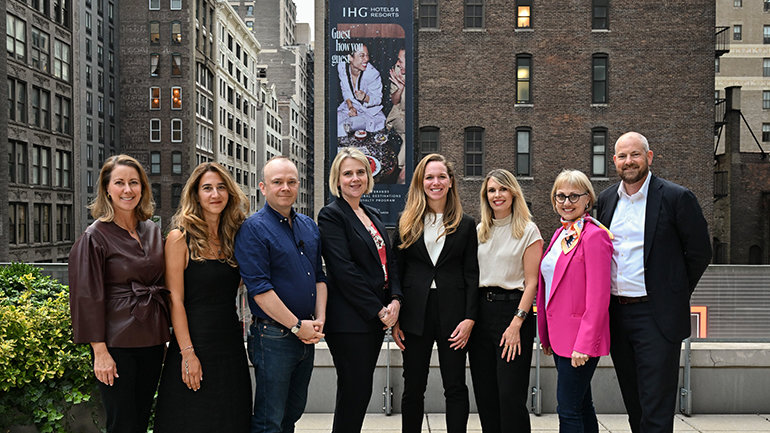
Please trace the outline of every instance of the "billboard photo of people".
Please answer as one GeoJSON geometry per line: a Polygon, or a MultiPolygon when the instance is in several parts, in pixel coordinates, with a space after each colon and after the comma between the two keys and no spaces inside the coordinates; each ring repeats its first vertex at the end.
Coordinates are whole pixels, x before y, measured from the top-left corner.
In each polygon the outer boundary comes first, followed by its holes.
{"type": "Polygon", "coordinates": [[[327,75],[327,112],[328,161],[332,160],[339,149],[352,146],[362,151],[369,160],[375,182],[374,190],[363,201],[378,208],[387,225],[394,226],[405,201],[407,186],[413,170],[414,122],[412,66],[414,61],[413,16],[413,3],[400,0],[359,0],[353,3],[349,0],[330,0],[328,4],[327,75]]]}

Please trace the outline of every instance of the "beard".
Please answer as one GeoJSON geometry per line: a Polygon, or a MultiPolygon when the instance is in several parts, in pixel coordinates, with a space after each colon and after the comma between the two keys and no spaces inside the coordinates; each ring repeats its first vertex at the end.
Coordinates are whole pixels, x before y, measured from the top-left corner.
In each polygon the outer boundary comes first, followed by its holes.
{"type": "Polygon", "coordinates": [[[638,182],[645,178],[645,177],[649,171],[649,166],[646,162],[643,164],[627,164],[617,171],[619,176],[625,183],[629,184],[633,184],[638,182]]]}

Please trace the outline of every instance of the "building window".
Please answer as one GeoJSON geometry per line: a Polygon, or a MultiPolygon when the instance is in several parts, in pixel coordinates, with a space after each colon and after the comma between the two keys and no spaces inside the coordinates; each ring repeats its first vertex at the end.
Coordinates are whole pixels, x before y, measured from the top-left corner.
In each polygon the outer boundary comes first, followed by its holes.
{"type": "Polygon", "coordinates": [[[182,76],[181,62],[182,62],[181,54],[173,53],[171,57],[171,76],[177,77],[182,76]]]}
{"type": "Polygon", "coordinates": [[[9,182],[14,183],[27,183],[27,144],[19,141],[10,140],[8,141],[9,155],[9,173],[10,175],[9,182]]]}
{"type": "Polygon", "coordinates": [[[597,128],[592,130],[592,176],[606,176],[606,172],[607,160],[606,156],[607,142],[607,130],[603,128],[597,128]]]}
{"type": "Polygon", "coordinates": [[[32,28],[32,40],[30,58],[31,56],[31,66],[43,72],[48,72],[49,68],[49,35],[33,26],[32,28]]]}
{"type": "Polygon", "coordinates": [[[31,169],[31,184],[36,185],[50,185],[50,149],[39,146],[33,146],[31,169]]]}
{"type": "Polygon", "coordinates": [[[763,6],[764,12],[770,12],[770,0],[764,0],[763,2],[763,6]]]}
{"type": "Polygon", "coordinates": [[[149,0],[149,10],[159,10],[160,8],[160,0],[149,0]]]}
{"type": "Polygon", "coordinates": [[[68,99],[61,96],[57,95],[54,102],[54,128],[56,132],[63,134],[70,134],[71,130],[70,115],[71,111],[71,101],[68,99]]]}
{"type": "Polygon", "coordinates": [[[15,58],[20,61],[25,62],[26,60],[26,22],[12,15],[6,14],[6,21],[7,45],[8,58],[15,58]]]}
{"type": "Polygon", "coordinates": [[[157,208],[161,207],[162,206],[161,197],[161,185],[157,183],[153,183],[152,185],[151,183],[151,191],[153,200],[156,207],[157,208]]]}
{"type": "Polygon", "coordinates": [[[734,7],[738,8],[742,7],[742,0],[734,0],[734,7]]]}
{"type": "Polygon", "coordinates": [[[33,215],[33,241],[37,243],[47,243],[51,241],[50,212],[51,206],[47,204],[34,204],[33,215]]]}
{"type": "Polygon", "coordinates": [[[159,74],[159,61],[160,55],[156,53],[151,53],[153,54],[150,54],[151,65],[150,70],[150,75],[153,76],[158,76],[159,74]]]}
{"type": "Polygon", "coordinates": [[[532,0],[516,0],[516,27],[520,29],[532,27],[531,18],[532,20],[532,0]]]}
{"type": "Polygon", "coordinates": [[[67,44],[58,40],[55,40],[54,45],[54,76],[65,81],[69,81],[70,73],[70,46],[67,44]]]}
{"type": "Polygon", "coordinates": [[[160,23],[157,21],[150,21],[149,26],[150,40],[151,44],[158,44],[160,41],[160,23]]]}
{"type": "Polygon", "coordinates": [[[150,119],[150,142],[161,142],[161,119],[150,119]]]}
{"type": "Polygon", "coordinates": [[[93,123],[92,119],[86,119],[86,137],[89,141],[93,140],[93,123]]]}
{"type": "Polygon", "coordinates": [[[592,0],[592,29],[599,30],[605,30],[609,29],[609,19],[608,15],[609,9],[609,0],[592,0]]]}
{"type": "Polygon", "coordinates": [[[734,25],[733,28],[733,40],[740,41],[742,40],[742,25],[734,25]]]}
{"type": "Polygon", "coordinates": [[[150,87],[150,110],[159,110],[161,107],[161,87],[150,87]]]}
{"type": "Polygon", "coordinates": [[[71,173],[71,156],[69,152],[58,150],[56,152],[56,169],[54,181],[56,186],[64,188],[70,188],[71,182],[70,171],[71,173]]]}
{"type": "Polygon", "coordinates": [[[592,60],[592,103],[597,104],[606,104],[608,101],[608,56],[605,54],[594,54],[592,60]]]}
{"type": "Polygon", "coordinates": [[[177,44],[181,44],[182,40],[181,27],[181,23],[178,21],[172,21],[171,24],[171,38],[173,43],[177,44]]]}
{"type": "Polygon", "coordinates": [[[182,142],[182,119],[171,119],[171,142],[182,142]]]}
{"type": "Polygon", "coordinates": [[[25,123],[27,119],[27,102],[26,83],[11,77],[7,78],[8,88],[8,120],[21,123],[25,123]]]}
{"type": "Polygon", "coordinates": [[[72,239],[72,229],[71,225],[72,207],[71,205],[58,205],[57,208],[56,222],[57,238],[60,241],[67,241],[72,239]]]}
{"type": "Polygon", "coordinates": [[[762,142],[766,142],[770,141],[770,123],[763,123],[762,126],[762,142]]]}
{"type": "Polygon", "coordinates": [[[719,73],[720,71],[720,59],[721,58],[717,57],[715,59],[715,73],[719,73]]]}
{"type": "Polygon", "coordinates": [[[38,128],[51,129],[51,93],[38,87],[32,86],[32,124],[38,128]]]}
{"type": "Polygon", "coordinates": [[[516,141],[516,175],[523,176],[530,176],[530,142],[531,130],[528,128],[517,128],[516,141]]]}
{"type": "Polygon", "coordinates": [[[483,28],[484,24],[484,5],[483,0],[464,0],[465,22],[465,28],[483,28]]]}
{"type": "Polygon", "coordinates": [[[161,174],[161,153],[156,151],[152,151],[154,152],[150,152],[150,174],[154,175],[157,174],[161,174]]]}
{"type": "Polygon", "coordinates": [[[469,127],[465,129],[465,176],[483,176],[483,151],[484,129],[479,127],[469,127]]]}
{"type": "Polygon", "coordinates": [[[516,77],[516,104],[528,104],[532,103],[531,92],[531,67],[532,59],[531,55],[526,54],[516,55],[517,74],[516,77]]]}
{"type": "Polygon", "coordinates": [[[181,152],[177,151],[173,151],[175,152],[172,152],[172,174],[182,174],[182,156],[181,152]]]}
{"type": "Polygon", "coordinates": [[[182,87],[171,87],[171,110],[182,110],[182,87]]]}
{"type": "Polygon", "coordinates": [[[9,205],[10,229],[10,244],[27,244],[27,203],[15,203],[11,202],[9,205]]]}
{"type": "Polygon", "coordinates": [[[763,44],[770,44],[770,25],[764,25],[763,28],[763,44]]]}
{"type": "Polygon", "coordinates": [[[770,77],[770,58],[764,58],[763,61],[763,76],[766,77],[770,77]]]}
{"type": "Polygon", "coordinates": [[[762,96],[763,102],[763,109],[770,109],[770,91],[766,90],[763,90],[762,96]]]}
{"type": "Polygon", "coordinates": [[[182,6],[182,0],[170,0],[170,9],[173,10],[181,10],[182,6]]]}
{"type": "Polygon", "coordinates": [[[171,202],[172,209],[176,209],[178,207],[181,197],[182,189],[183,185],[179,184],[172,184],[171,188],[172,198],[171,196],[172,204],[171,202]]]}

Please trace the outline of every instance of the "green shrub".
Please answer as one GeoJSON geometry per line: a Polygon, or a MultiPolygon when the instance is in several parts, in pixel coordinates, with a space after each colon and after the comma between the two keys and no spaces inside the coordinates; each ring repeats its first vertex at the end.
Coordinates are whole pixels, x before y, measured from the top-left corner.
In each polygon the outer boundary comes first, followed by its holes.
{"type": "Polygon", "coordinates": [[[64,416],[71,406],[89,400],[94,382],[88,345],[75,345],[72,340],[67,287],[42,274],[39,269],[29,265],[16,263],[0,269],[0,427],[22,424],[35,424],[41,432],[64,432],[65,421],[64,416]]]}

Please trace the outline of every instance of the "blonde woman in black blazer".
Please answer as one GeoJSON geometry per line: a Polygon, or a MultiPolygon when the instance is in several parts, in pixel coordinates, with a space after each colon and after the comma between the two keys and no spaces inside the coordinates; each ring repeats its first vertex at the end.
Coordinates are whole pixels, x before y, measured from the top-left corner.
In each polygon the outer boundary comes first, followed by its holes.
{"type": "Polygon", "coordinates": [[[396,264],[386,231],[377,210],[360,203],[361,195],[371,192],[374,183],[369,162],[364,154],[353,148],[344,148],[338,153],[331,166],[329,182],[330,190],[337,198],[319,212],[318,221],[322,244],[322,253],[326,264],[328,282],[327,319],[324,330],[337,373],[337,393],[333,427],[334,433],[360,432],[372,391],[373,374],[386,329],[393,326],[398,319],[402,296],[396,264]]]}
{"type": "Polygon", "coordinates": [[[468,389],[465,383],[466,346],[477,316],[478,304],[478,284],[477,239],[475,224],[472,218],[463,214],[452,165],[440,154],[430,154],[417,165],[410,187],[405,209],[401,216],[394,244],[404,296],[404,303],[398,325],[393,330],[394,340],[403,351],[404,389],[402,401],[402,433],[421,432],[424,410],[424,394],[426,389],[430,358],[434,341],[437,345],[446,405],[446,423],[448,433],[466,432],[469,409],[468,389]]]}

